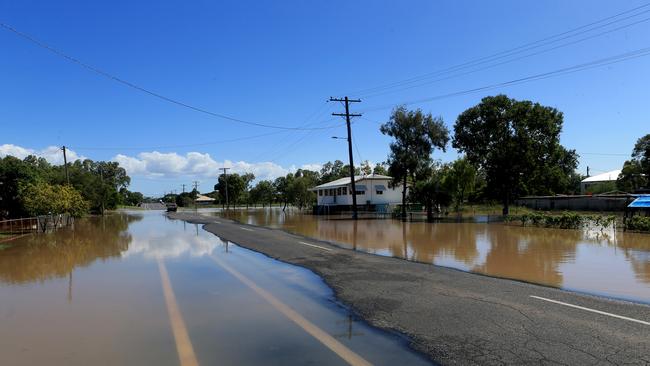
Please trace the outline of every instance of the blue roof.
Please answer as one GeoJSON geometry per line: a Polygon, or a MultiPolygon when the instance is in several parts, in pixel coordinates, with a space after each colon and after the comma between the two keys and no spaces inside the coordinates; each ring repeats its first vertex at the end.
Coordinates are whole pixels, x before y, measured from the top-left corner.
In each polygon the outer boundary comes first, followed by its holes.
{"type": "Polygon", "coordinates": [[[628,205],[628,208],[650,208],[650,195],[643,195],[645,196],[640,196],[633,201],[633,202],[628,205]]]}

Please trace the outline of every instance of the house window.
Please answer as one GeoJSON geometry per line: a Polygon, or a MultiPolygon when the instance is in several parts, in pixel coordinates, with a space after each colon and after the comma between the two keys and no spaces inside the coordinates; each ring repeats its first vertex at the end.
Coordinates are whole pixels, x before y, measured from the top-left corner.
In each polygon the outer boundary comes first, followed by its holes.
{"type": "Polygon", "coordinates": [[[318,190],[319,196],[323,196],[323,190],[318,190]]]}
{"type": "Polygon", "coordinates": [[[341,195],[342,193],[342,188],[338,188],[337,191],[337,195],[341,195]]]}
{"type": "Polygon", "coordinates": [[[357,190],[356,193],[356,195],[364,195],[365,193],[365,191],[361,190],[357,190]]]}
{"type": "Polygon", "coordinates": [[[347,191],[347,187],[343,187],[341,189],[342,191],[342,195],[346,195],[348,194],[347,191]]]}
{"type": "Polygon", "coordinates": [[[381,190],[377,190],[376,193],[378,195],[382,195],[383,193],[383,191],[381,190]]]}

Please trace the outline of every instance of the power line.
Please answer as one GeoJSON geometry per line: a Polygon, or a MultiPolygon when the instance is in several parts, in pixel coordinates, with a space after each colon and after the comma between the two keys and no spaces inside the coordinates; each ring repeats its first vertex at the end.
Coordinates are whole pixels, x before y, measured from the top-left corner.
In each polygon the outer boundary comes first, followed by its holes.
{"type": "Polygon", "coordinates": [[[88,64],[57,49],[27,34],[20,31],[5,23],[0,23],[1,27],[19,36],[24,39],[86,69],[121,84],[172,104],[214,117],[227,120],[238,123],[260,127],[285,130],[313,130],[326,129],[326,127],[305,128],[273,125],[264,123],[245,120],[214,112],[168,97],[140,86],[102,70],[92,65],[88,64]]]}
{"type": "MultiPolygon", "coordinates": [[[[650,17],[613,29],[609,30],[576,40],[532,53],[488,65],[484,67],[450,75],[448,76],[411,85],[405,86],[401,88],[375,92],[368,94],[362,94],[366,98],[370,98],[378,96],[402,91],[414,88],[420,87],[455,78],[471,74],[490,69],[517,61],[552,51],[561,48],[582,42],[627,28],[645,22],[650,21],[650,17]]],[[[499,58],[485,62],[480,63],[472,66],[477,66],[481,64],[492,62],[503,57],[499,57],[499,58]]],[[[520,52],[528,51],[526,49],[520,52]]],[[[650,10],[644,12],[650,12],[650,10]]]]}
{"type": "MultiPolygon", "coordinates": [[[[571,66],[551,71],[520,78],[508,81],[456,92],[399,103],[401,105],[408,105],[431,101],[469,94],[478,92],[507,86],[511,86],[529,82],[541,80],[549,78],[573,73],[590,69],[604,66],[646,56],[650,54],[650,47],[646,47],[641,49],[589,62],[571,66]]],[[[364,112],[393,108],[395,104],[391,104],[364,110],[364,112]]]]}
{"type": "Polygon", "coordinates": [[[645,4],[599,20],[553,35],[509,49],[492,54],[487,56],[481,57],[436,71],[415,76],[405,79],[369,88],[359,90],[349,94],[362,95],[365,93],[374,92],[404,85],[418,81],[427,78],[441,75],[447,73],[489,62],[506,57],[545,45],[582,34],[646,13],[647,10],[622,19],[617,20],[585,30],[585,29],[608,21],[650,6],[650,2],[645,4]]]}

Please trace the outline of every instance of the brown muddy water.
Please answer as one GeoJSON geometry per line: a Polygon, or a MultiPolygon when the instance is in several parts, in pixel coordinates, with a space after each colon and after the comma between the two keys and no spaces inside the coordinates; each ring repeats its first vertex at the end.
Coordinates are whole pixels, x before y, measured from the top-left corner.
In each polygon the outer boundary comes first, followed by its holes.
{"type": "MultiPolygon", "coordinates": [[[[580,230],[551,229],[532,227],[522,227],[516,224],[490,223],[429,223],[421,222],[403,223],[399,220],[383,219],[354,221],[340,218],[302,214],[294,209],[282,213],[282,209],[231,210],[227,216],[245,223],[282,229],[305,236],[336,243],[344,247],[380,255],[403,258],[414,261],[434,264],[488,275],[513,279],[638,302],[650,303],[650,234],[627,233],[610,229],[600,230],[596,228],[580,230]]],[[[223,214],[217,209],[216,215],[223,214]]]]}
{"type": "Polygon", "coordinates": [[[0,365],[203,365],[365,364],[429,364],[422,357],[407,348],[405,339],[373,328],[356,318],[334,299],[332,291],[318,277],[308,270],[282,263],[224,241],[194,225],[169,220],[160,211],[116,214],[102,218],[78,220],[73,230],[62,230],[52,234],[32,235],[9,242],[0,252],[0,365]]]}

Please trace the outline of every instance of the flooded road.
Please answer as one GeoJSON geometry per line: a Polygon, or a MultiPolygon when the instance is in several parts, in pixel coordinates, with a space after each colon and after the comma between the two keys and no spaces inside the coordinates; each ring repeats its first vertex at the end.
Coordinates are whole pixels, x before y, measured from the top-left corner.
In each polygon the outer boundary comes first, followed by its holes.
{"type": "Polygon", "coordinates": [[[650,303],[650,234],[616,232],[612,229],[604,230],[571,230],[524,227],[499,223],[427,223],[421,222],[405,223],[395,220],[351,220],[329,219],[323,216],[303,215],[296,211],[283,212],[279,209],[265,209],[232,211],[228,216],[248,224],[284,229],[297,234],[337,243],[344,247],[381,255],[404,258],[414,261],[435,264],[483,274],[520,280],[578,291],[641,302],[650,303]]]}
{"type": "Polygon", "coordinates": [[[331,291],[316,275],[304,269],[279,262],[224,241],[194,225],[168,220],[159,212],[141,212],[78,220],[73,230],[64,230],[50,234],[28,236],[12,241],[10,246],[0,251],[0,365],[119,365],[306,364],[427,364],[426,360],[409,350],[404,339],[378,330],[357,319],[335,300],[331,291]]]}

